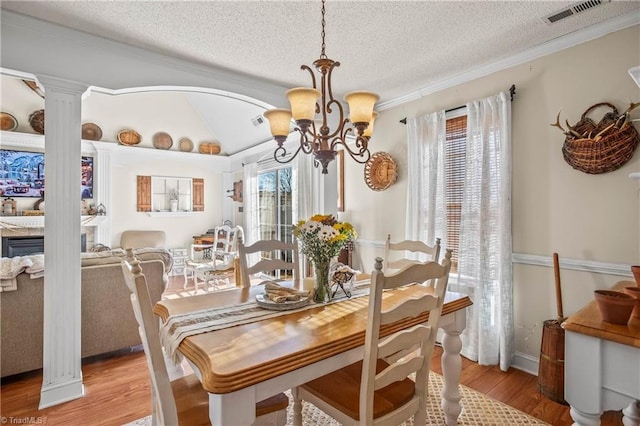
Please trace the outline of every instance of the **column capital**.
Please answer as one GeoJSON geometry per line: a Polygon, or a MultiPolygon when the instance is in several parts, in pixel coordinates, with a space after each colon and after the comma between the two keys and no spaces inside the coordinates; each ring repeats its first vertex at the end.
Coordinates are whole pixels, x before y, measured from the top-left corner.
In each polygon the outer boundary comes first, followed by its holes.
{"type": "Polygon", "coordinates": [[[35,74],[37,84],[46,92],[47,88],[61,92],[64,92],[70,94],[82,94],[86,92],[90,86],[85,83],[68,80],[52,76],[41,74],[35,74]]]}

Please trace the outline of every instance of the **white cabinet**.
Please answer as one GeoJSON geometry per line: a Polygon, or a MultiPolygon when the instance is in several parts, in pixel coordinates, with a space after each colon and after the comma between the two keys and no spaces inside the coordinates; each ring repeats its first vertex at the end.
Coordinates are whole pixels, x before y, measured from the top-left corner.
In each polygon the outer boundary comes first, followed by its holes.
{"type": "Polygon", "coordinates": [[[151,212],[189,212],[193,210],[193,206],[192,187],[193,183],[191,178],[151,176],[151,212]]]}
{"type": "Polygon", "coordinates": [[[173,248],[169,250],[173,259],[173,265],[171,273],[171,276],[180,276],[184,274],[185,263],[187,256],[187,248],[173,248]]]}

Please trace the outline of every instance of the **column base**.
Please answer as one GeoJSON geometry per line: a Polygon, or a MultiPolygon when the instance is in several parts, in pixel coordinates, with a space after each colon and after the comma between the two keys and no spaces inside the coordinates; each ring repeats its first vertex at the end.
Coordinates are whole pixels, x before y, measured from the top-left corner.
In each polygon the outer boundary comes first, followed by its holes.
{"type": "Polygon", "coordinates": [[[44,384],[41,389],[41,396],[39,405],[39,409],[43,409],[52,406],[80,398],[84,396],[84,386],[82,382],[82,377],[78,378],[73,378],[72,380],[66,381],[60,383],[44,384]]]}

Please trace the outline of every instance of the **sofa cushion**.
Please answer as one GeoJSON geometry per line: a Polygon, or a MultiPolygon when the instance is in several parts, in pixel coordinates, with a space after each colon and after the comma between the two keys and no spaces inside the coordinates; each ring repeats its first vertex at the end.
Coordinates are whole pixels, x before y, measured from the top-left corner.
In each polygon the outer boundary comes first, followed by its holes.
{"type": "Polygon", "coordinates": [[[130,230],[128,231],[124,231],[121,236],[120,245],[123,249],[132,248],[134,249],[148,247],[161,248],[165,248],[166,235],[165,231],[153,230],[130,230]]]}
{"type": "MultiPolygon", "coordinates": [[[[121,249],[115,249],[106,251],[86,253],[82,253],[81,258],[81,267],[90,266],[114,264],[119,264],[126,256],[125,250],[121,249]]],[[[140,261],[155,260],[161,260],[164,264],[165,272],[171,271],[173,263],[173,259],[169,251],[163,248],[158,248],[147,247],[143,248],[134,249],[133,252],[140,261]]]]}

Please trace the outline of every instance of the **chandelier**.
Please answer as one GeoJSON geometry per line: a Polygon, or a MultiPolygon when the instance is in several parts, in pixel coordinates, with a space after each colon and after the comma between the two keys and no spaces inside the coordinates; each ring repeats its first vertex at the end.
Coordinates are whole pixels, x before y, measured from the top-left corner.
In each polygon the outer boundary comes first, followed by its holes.
{"type": "Polygon", "coordinates": [[[349,108],[349,116],[345,116],[342,104],[334,98],[331,86],[331,77],[333,70],[341,64],[328,58],[325,53],[325,0],[322,0],[322,41],[320,58],[312,62],[320,76],[320,87],[317,86],[315,74],[309,66],[303,64],[300,69],[309,71],[313,87],[301,87],[289,89],[286,93],[291,109],[272,109],[265,112],[264,116],[269,120],[271,132],[278,145],[274,153],[274,159],[280,163],[289,163],[301,152],[314,155],[314,167],[322,166],[322,173],[327,175],[327,167],[337,154],[337,146],[342,145],[347,153],[357,162],[363,164],[369,160],[370,156],[368,145],[373,129],[374,120],[378,114],[372,110],[379,97],[376,93],[361,91],[349,92],[343,97],[349,108]],[[297,125],[294,130],[300,134],[299,145],[292,156],[288,156],[284,143],[288,138],[292,117],[297,125]],[[337,118],[337,127],[332,131],[327,123],[330,117],[337,118]],[[346,139],[351,133],[355,139],[353,150],[349,147],[346,139]]]}

